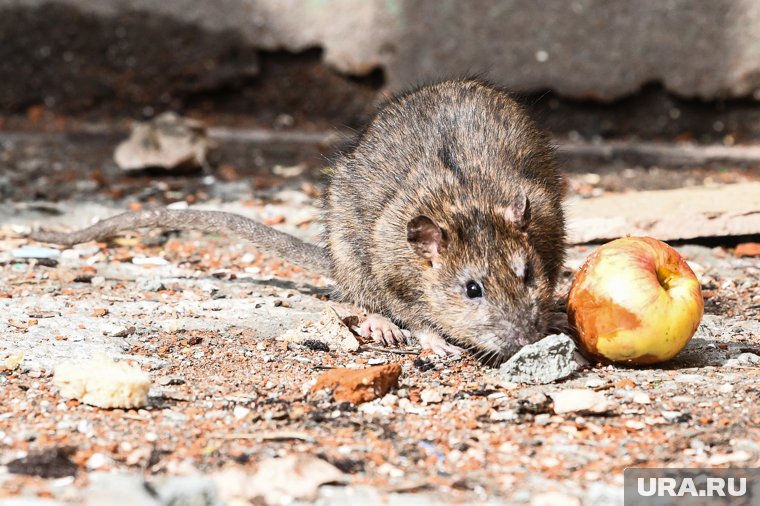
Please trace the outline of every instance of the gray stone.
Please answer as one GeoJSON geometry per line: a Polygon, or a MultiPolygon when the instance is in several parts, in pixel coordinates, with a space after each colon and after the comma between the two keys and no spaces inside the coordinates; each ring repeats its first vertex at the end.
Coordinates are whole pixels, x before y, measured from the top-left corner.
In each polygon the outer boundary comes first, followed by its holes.
{"type": "Polygon", "coordinates": [[[142,476],[137,474],[90,473],[90,484],[82,493],[85,506],[99,506],[109,504],[128,504],[132,506],[161,506],[161,502],[156,498],[142,476]]]}
{"type": "Polygon", "coordinates": [[[760,365],[760,356],[754,353],[743,353],[739,354],[736,358],[738,364],[743,365],[760,365]]]}
{"type": "Polygon", "coordinates": [[[166,112],[148,122],[137,123],[133,125],[130,137],[119,144],[114,153],[114,159],[118,166],[124,170],[137,170],[152,167],[158,167],[167,169],[201,167],[206,164],[206,155],[209,148],[209,142],[204,124],[199,121],[181,117],[172,112],[166,112]]]}
{"type": "Polygon", "coordinates": [[[135,288],[138,293],[143,293],[156,292],[164,289],[165,287],[161,279],[152,277],[148,278],[142,278],[137,280],[135,288]]]}
{"type": "Polygon", "coordinates": [[[212,479],[208,476],[194,475],[188,476],[179,476],[167,477],[161,482],[155,484],[156,490],[162,504],[168,506],[222,506],[222,501],[218,498],[216,488],[212,479]]]}
{"type": "Polygon", "coordinates": [[[499,375],[502,380],[515,383],[544,384],[551,383],[566,378],[578,370],[579,366],[574,357],[575,344],[571,338],[563,333],[549,336],[536,343],[524,347],[499,368],[499,375]]]}

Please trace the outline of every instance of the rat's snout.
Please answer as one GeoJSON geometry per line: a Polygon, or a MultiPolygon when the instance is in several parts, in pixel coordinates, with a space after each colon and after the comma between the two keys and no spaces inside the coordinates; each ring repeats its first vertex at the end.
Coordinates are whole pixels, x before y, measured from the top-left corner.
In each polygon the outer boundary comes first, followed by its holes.
{"type": "Polygon", "coordinates": [[[505,339],[521,345],[529,344],[535,341],[535,335],[539,333],[542,326],[541,317],[540,313],[537,308],[528,304],[524,304],[518,310],[511,304],[499,309],[497,314],[492,315],[492,323],[497,327],[497,331],[505,339]]]}
{"type": "Polygon", "coordinates": [[[470,341],[474,349],[478,351],[477,355],[485,362],[492,365],[497,365],[507,360],[524,346],[534,343],[542,338],[543,334],[539,326],[533,324],[532,320],[526,319],[520,322],[510,321],[506,319],[491,327],[490,331],[480,332],[474,340],[470,341]]]}
{"type": "Polygon", "coordinates": [[[518,325],[511,328],[511,333],[505,337],[505,341],[510,341],[519,348],[536,342],[543,337],[540,327],[536,322],[526,322],[522,325],[518,325]]]}
{"type": "Polygon", "coordinates": [[[508,358],[515,353],[521,348],[539,341],[544,335],[542,321],[538,318],[524,318],[517,321],[504,321],[501,330],[497,333],[498,338],[491,341],[498,345],[500,354],[504,359],[508,358]]]}
{"type": "Polygon", "coordinates": [[[523,317],[519,319],[508,327],[512,334],[511,339],[520,347],[535,343],[544,337],[546,324],[543,314],[538,305],[535,304],[524,309],[522,313],[523,317]]]}

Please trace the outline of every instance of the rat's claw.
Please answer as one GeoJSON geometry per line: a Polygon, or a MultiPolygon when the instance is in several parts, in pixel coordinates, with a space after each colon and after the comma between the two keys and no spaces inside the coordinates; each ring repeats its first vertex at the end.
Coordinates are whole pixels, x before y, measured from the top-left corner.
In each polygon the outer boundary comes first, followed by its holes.
{"type": "Polygon", "coordinates": [[[386,317],[378,314],[370,314],[367,318],[360,326],[360,335],[371,338],[375,342],[391,346],[397,346],[406,343],[406,339],[408,332],[401,329],[386,317]]]}
{"type": "Polygon", "coordinates": [[[396,343],[401,344],[408,344],[408,338],[411,337],[411,333],[407,330],[396,327],[392,330],[392,335],[396,343]]]}
{"type": "Polygon", "coordinates": [[[370,337],[374,342],[379,343],[384,345],[388,344],[382,330],[376,329],[377,330],[372,330],[370,331],[368,336],[365,337],[370,337]]]}
{"type": "Polygon", "coordinates": [[[445,339],[435,332],[429,331],[423,331],[415,334],[423,349],[428,349],[432,351],[436,354],[443,357],[451,355],[463,355],[463,350],[462,349],[445,341],[445,339]]]}

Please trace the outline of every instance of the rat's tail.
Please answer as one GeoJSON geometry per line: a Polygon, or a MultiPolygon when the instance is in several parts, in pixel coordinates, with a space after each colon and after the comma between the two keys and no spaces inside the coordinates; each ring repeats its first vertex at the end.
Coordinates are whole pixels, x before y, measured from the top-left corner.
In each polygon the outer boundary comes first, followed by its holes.
{"type": "Polygon", "coordinates": [[[69,233],[53,233],[37,231],[29,235],[32,240],[69,246],[80,243],[108,238],[119,232],[144,227],[153,227],[186,230],[197,230],[214,233],[229,233],[249,241],[257,248],[316,273],[331,277],[331,262],[324,248],[304,242],[297,238],[237,214],[217,211],[181,210],[158,209],[131,213],[124,213],[101,221],[87,228],[69,233]]]}

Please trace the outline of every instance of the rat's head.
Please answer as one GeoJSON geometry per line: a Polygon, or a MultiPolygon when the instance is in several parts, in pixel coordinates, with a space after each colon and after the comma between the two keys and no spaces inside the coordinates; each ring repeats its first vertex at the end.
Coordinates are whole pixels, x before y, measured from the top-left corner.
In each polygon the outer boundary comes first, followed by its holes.
{"type": "Polygon", "coordinates": [[[439,330],[462,346],[470,348],[484,362],[497,364],[505,360],[523,346],[541,338],[546,327],[546,309],[550,302],[553,290],[539,257],[529,241],[527,230],[529,219],[529,202],[521,191],[511,204],[488,209],[470,208],[455,209],[440,216],[418,215],[407,223],[407,238],[410,248],[421,258],[424,298],[430,309],[430,317],[439,330]]]}

